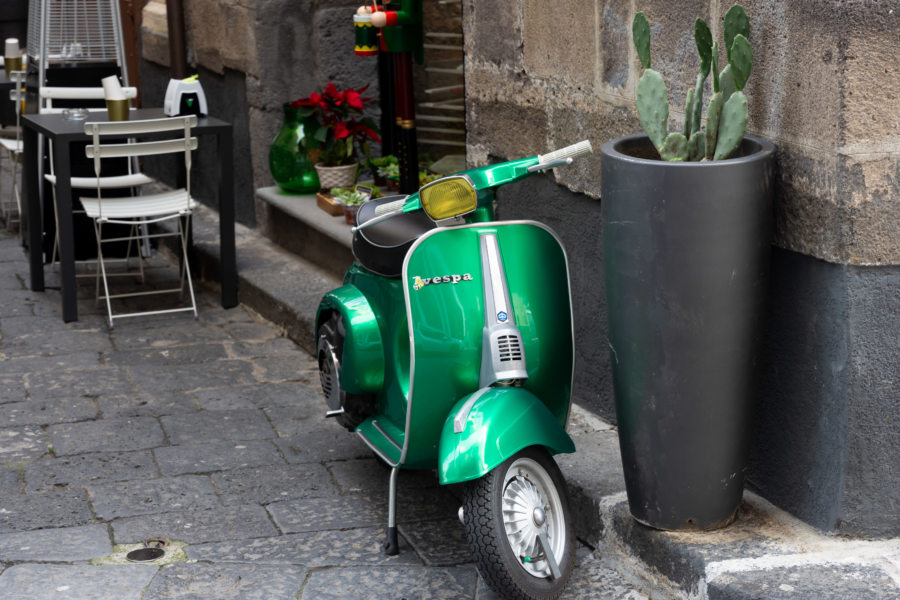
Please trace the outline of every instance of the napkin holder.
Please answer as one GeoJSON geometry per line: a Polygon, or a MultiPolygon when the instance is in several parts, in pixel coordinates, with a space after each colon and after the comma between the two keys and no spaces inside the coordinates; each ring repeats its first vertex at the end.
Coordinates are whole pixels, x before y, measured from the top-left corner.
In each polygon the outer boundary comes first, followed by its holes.
{"type": "Polygon", "coordinates": [[[186,80],[171,79],[168,85],[164,102],[164,111],[166,115],[171,116],[187,115],[192,114],[204,117],[207,113],[207,104],[203,90],[199,82],[194,78],[186,80]]]}

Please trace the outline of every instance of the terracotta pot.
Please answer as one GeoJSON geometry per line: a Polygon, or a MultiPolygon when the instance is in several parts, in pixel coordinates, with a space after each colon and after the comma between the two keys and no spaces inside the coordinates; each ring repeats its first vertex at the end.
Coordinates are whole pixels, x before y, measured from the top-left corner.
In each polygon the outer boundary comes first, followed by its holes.
{"type": "Polygon", "coordinates": [[[360,205],[344,205],[343,207],[345,219],[346,223],[351,226],[356,225],[356,221],[357,213],[359,209],[360,205]]]}

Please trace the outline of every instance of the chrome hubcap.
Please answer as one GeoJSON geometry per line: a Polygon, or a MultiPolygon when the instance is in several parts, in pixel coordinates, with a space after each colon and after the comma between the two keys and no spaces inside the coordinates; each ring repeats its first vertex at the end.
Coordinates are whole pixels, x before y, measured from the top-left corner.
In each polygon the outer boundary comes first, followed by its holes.
{"type": "Polygon", "coordinates": [[[542,547],[538,540],[539,533],[543,532],[549,541],[551,551],[557,561],[564,555],[565,541],[564,537],[565,527],[560,498],[551,478],[540,464],[528,458],[520,458],[512,464],[505,477],[502,504],[504,527],[512,551],[519,557],[522,568],[535,577],[550,577],[551,570],[542,547]]]}

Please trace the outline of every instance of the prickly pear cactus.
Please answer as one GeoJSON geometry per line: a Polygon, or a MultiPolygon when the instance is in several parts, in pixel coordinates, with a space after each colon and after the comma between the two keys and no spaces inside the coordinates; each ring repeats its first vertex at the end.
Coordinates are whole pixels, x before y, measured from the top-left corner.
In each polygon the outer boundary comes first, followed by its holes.
{"type": "Polygon", "coordinates": [[[752,67],[752,49],[749,42],[750,24],[745,11],[738,3],[726,13],[724,20],[724,40],[728,63],[720,73],[718,69],[718,47],[706,22],[698,18],[694,24],[694,37],[700,59],[700,69],[694,88],[687,89],[683,132],[668,133],[669,104],[667,87],[660,74],[650,68],[650,24],[644,12],[636,13],[632,26],[633,41],[644,70],[637,87],[636,101],[639,118],[646,133],[664,160],[678,161],[722,160],[731,156],[743,139],[748,121],[747,99],[742,91],[748,81],[752,67]],[[706,129],[701,129],[705,81],[712,71],[712,93],[706,113],[706,129]]]}
{"type": "Polygon", "coordinates": [[[658,148],[662,147],[667,134],[667,126],[669,111],[666,86],[661,74],[651,69],[646,69],[638,83],[636,95],[636,101],[640,120],[643,127],[653,144],[658,148]]]}

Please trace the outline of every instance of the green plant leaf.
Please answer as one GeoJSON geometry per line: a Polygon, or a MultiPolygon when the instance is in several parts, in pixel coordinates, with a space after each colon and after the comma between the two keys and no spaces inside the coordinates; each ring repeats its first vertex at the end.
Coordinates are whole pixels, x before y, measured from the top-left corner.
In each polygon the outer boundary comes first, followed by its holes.
{"type": "Polygon", "coordinates": [[[711,69],[713,76],[713,92],[715,93],[720,91],[720,86],[718,66],[718,42],[713,42],[712,50],[711,55],[711,69]]]}
{"type": "Polygon", "coordinates": [[[741,91],[745,86],[750,74],[752,67],[752,49],[748,40],[743,35],[739,34],[734,39],[731,54],[731,61],[730,65],[734,76],[734,86],[736,90],[741,91]]]}
{"type": "Polygon", "coordinates": [[[646,15],[642,12],[638,12],[635,16],[633,21],[632,28],[633,39],[640,61],[645,69],[649,69],[651,65],[650,56],[650,27],[646,15]]]}
{"type": "Polygon", "coordinates": [[[695,132],[700,131],[702,114],[705,76],[702,74],[698,74],[694,90],[691,130],[692,134],[695,132]]]}
{"type": "Polygon", "coordinates": [[[668,135],[659,151],[662,158],[668,161],[685,161],[688,157],[688,140],[682,133],[674,132],[668,135]]]}
{"type": "Polygon", "coordinates": [[[700,161],[705,158],[706,150],[706,132],[701,130],[699,131],[695,131],[688,140],[687,149],[688,156],[687,160],[692,161],[700,161]]]}
{"type": "Polygon", "coordinates": [[[664,81],[659,73],[652,69],[646,69],[638,82],[636,94],[636,101],[640,122],[651,141],[657,149],[661,147],[666,137],[669,112],[667,89],[664,81]]]}
{"type": "Polygon", "coordinates": [[[693,88],[689,88],[686,93],[685,114],[683,132],[686,137],[690,136],[692,131],[694,108],[695,99],[694,96],[695,92],[693,88]]]}
{"type": "Polygon", "coordinates": [[[723,94],[720,92],[715,92],[711,98],[709,104],[707,117],[706,142],[706,159],[713,159],[714,152],[717,142],[718,131],[722,107],[724,103],[723,94]]]}
{"type": "Polygon", "coordinates": [[[694,36],[697,49],[701,59],[701,73],[705,79],[708,75],[710,70],[712,59],[713,40],[711,32],[704,19],[696,18],[694,28],[694,36]]]}
{"type": "Polygon", "coordinates": [[[741,92],[736,90],[724,104],[720,120],[718,136],[713,160],[722,160],[728,158],[741,143],[748,123],[748,106],[746,96],[741,92]]]}
{"type": "Polygon", "coordinates": [[[725,66],[725,67],[720,74],[720,90],[723,95],[723,102],[727,101],[736,89],[734,81],[734,76],[732,67],[730,64],[725,66]]]}
{"type": "Polygon", "coordinates": [[[724,38],[728,60],[729,62],[733,61],[731,52],[734,40],[737,35],[742,35],[746,38],[749,38],[750,26],[749,20],[743,8],[740,4],[735,4],[727,12],[724,19],[724,38]]]}

